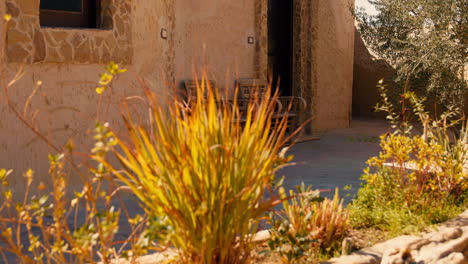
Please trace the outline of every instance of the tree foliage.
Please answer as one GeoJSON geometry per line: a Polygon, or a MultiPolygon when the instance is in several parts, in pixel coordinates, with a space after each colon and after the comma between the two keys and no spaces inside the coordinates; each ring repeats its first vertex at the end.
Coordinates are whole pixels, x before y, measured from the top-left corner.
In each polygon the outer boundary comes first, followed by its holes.
{"type": "Polygon", "coordinates": [[[467,90],[467,82],[466,77],[467,73],[468,31],[468,1],[462,0],[369,0],[379,11],[377,15],[369,15],[363,10],[358,10],[356,14],[358,22],[358,28],[369,48],[383,59],[387,60],[396,70],[396,83],[403,88],[407,83],[409,88],[445,106],[461,106],[467,90]]]}

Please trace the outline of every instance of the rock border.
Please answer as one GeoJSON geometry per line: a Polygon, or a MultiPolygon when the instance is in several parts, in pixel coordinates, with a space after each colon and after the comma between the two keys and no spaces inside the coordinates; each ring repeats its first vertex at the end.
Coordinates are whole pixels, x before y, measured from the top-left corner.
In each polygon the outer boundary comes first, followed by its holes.
{"type": "Polygon", "coordinates": [[[325,262],[321,262],[321,264],[403,264],[407,263],[442,264],[468,264],[468,209],[466,211],[454,219],[448,221],[440,225],[437,231],[424,234],[420,236],[400,236],[382,243],[377,244],[371,247],[360,250],[349,255],[338,257],[325,262]]]}
{"type": "MultiPolygon", "coordinates": [[[[350,255],[343,256],[320,263],[323,264],[409,264],[413,263],[424,264],[468,264],[468,210],[457,217],[444,223],[439,226],[438,231],[424,234],[420,236],[400,236],[364,249],[355,252],[350,255]]],[[[169,260],[177,256],[176,250],[168,250],[163,252],[140,257],[136,262],[140,264],[156,264],[165,263],[169,260]]],[[[262,243],[269,239],[270,235],[269,230],[264,230],[255,234],[252,240],[257,243],[262,243]]],[[[129,264],[129,261],[120,259],[112,262],[114,264],[129,264]]]]}

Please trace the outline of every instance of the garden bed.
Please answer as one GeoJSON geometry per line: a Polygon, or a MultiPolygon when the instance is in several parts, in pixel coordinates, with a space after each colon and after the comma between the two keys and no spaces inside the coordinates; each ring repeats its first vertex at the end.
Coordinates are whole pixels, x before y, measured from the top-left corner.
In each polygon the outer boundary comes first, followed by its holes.
{"type": "MultiPolygon", "coordinates": [[[[348,255],[322,262],[320,264],[379,264],[402,263],[411,263],[409,262],[398,262],[396,261],[406,259],[408,260],[412,258],[415,263],[435,263],[460,264],[467,263],[468,255],[468,209],[465,212],[456,218],[448,221],[431,230],[424,231],[420,236],[413,235],[400,236],[362,249],[348,255]]],[[[253,263],[266,264],[278,264],[283,263],[277,254],[266,254],[265,252],[269,250],[265,242],[269,237],[266,231],[260,231],[255,239],[259,242],[253,255],[253,263]]],[[[169,250],[164,252],[145,256],[138,259],[138,263],[143,264],[156,264],[167,263],[167,261],[176,258],[176,252],[169,250]]],[[[356,230],[351,233],[351,239],[357,242],[356,246],[365,245],[365,241],[356,241],[356,239],[361,240],[372,238],[373,231],[356,230]]],[[[123,260],[113,262],[117,264],[127,264],[128,262],[123,260]]],[[[383,236],[377,235],[377,240],[383,236]]],[[[374,230],[378,233],[382,231],[374,230]]]]}

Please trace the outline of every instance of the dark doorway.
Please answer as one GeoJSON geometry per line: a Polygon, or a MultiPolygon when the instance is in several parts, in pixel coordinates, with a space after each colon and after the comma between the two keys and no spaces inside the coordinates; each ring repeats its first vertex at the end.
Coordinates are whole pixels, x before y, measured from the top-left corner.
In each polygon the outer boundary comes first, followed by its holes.
{"type": "Polygon", "coordinates": [[[268,0],[268,52],[269,74],[272,79],[273,88],[279,86],[280,92],[282,96],[288,96],[292,95],[292,32],[293,24],[292,20],[293,16],[293,0],[268,0]]]}

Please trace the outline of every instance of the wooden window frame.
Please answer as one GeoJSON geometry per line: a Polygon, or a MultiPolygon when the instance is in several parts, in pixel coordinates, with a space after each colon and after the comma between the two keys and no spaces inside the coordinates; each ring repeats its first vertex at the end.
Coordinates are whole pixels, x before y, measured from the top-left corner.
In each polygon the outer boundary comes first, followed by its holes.
{"type": "Polygon", "coordinates": [[[58,10],[40,9],[40,22],[41,26],[46,27],[56,27],[79,28],[99,28],[100,26],[101,0],[82,0],[82,12],[66,11],[58,10]]]}

